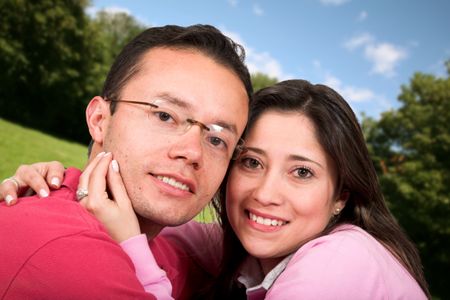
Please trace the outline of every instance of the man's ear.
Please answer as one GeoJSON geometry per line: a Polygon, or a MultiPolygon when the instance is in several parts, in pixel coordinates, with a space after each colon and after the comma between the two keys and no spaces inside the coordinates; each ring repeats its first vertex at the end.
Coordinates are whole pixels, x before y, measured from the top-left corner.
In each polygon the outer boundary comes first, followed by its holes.
{"type": "Polygon", "coordinates": [[[100,96],[95,96],[89,103],[86,109],[86,120],[92,140],[97,144],[102,145],[104,140],[108,123],[111,116],[109,104],[100,96]]]}

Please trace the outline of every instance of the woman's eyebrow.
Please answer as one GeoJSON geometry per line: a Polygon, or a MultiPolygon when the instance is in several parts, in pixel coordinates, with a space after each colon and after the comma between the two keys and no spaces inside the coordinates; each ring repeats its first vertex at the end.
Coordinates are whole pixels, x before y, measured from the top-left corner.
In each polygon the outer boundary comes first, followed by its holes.
{"type": "Polygon", "coordinates": [[[288,156],[290,160],[299,161],[305,161],[313,163],[317,165],[322,168],[324,168],[320,163],[316,161],[305,156],[292,154],[288,156]]]}

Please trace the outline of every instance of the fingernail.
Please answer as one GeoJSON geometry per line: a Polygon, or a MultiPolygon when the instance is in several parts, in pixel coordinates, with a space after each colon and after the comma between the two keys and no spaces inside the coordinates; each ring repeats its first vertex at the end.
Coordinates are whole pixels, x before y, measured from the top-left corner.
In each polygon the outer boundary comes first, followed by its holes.
{"type": "Polygon", "coordinates": [[[111,155],[111,152],[105,152],[107,153],[103,156],[107,156],[111,155]]]}
{"type": "Polygon", "coordinates": [[[5,200],[6,204],[8,205],[12,204],[11,203],[14,199],[11,195],[7,195],[4,200],[5,200]]]}
{"type": "Polygon", "coordinates": [[[59,178],[55,177],[54,176],[51,180],[51,185],[55,187],[58,187],[60,185],[60,181],[59,178]]]}
{"type": "Polygon", "coordinates": [[[48,197],[48,192],[46,190],[42,189],[39,191],[40,198],[41,197],[43,198],[48,197]]]}
{"type": "Polygon", "coordinates": [[[103,151],[99,153],[98,153],[96,157],[99,157],[104,155],[106,153],[103,151]]]}
{"type": "Polygon", "coordinates": [[[119,171],[119,166],[116,160],[112,160],[111,163],[112,169],[116,172],[118,173],[119,171]]]}

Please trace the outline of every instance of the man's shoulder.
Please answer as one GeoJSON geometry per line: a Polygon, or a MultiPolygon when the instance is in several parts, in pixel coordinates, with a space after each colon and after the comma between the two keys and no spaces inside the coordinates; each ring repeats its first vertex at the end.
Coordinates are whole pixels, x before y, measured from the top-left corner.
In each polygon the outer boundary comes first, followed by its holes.
{"type": "MultiPolygon", "coordinates": [[[[44,198],[40,198],[36,196],[24,197],[20,199],[16,205],[9,207],[4,206],[0,203],[0,218],[1,222],[0,231],[0,244],[6,246],[2,247],[1,265],[7,265],[12,270],[16,269],[27,262],[31,257],[49,245],[57,245],[59,239],[73,239],[80,236],[84,237],[86,241],[96,243],[96,240],[112,241],[99,222],[82,207],[76,202],[73,185],[77,189],[73,182],[69,185],[63,185],[61,189],[52,191],[48,197],[44,198]]],[[[74,173],[69,173],[69,179],[74,173]]]]}
{"type": "Polygon", "coordinates": [[[84,297],[99,299],[104,296],[110,299],[144,299],[152,297],[145,294],[142,287],[136,279],[132,263],[117,243],[112,240],[99,222],[82,207],[78,203],[75,198],[77,178],[72,177],[72,181],[58,190],[52,191],[48,198],[29,197],[21,199],[16,205],[9,207],[0,207],[0,243],[2,247],[2,255],[0,255],[0,299],[3,294],[13,298],[26,298],[32,295],[45,295],[50,299],[54,299],[67,297],[75,299],[84,297]]]}
{"type": "Polygon", "coordinates": [[[41,198],[36,195],[20,198],[17,204],[8,208],[4,204],[0,205],[0,219],[3,223],[0,229],[2,234],[0,239],[7,238],[16,238],[22,240],[26,237],[45,240],[54,238],[60,235],[64,235],[87,230],[103,230],[99,222],[82,207],[76,200],[76,189],[80,172],[81,171],[71,168],[66,171],[65,179],[60,189],[51,191],[49,197],[41,198]]]}

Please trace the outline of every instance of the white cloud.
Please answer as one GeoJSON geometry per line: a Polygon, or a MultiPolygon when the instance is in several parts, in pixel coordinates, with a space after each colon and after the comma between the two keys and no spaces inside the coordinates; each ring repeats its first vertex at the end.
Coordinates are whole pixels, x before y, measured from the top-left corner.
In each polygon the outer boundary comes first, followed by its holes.
{"type": "Polygon", "coordinates": [[[229,6],[236,7],[238,3],[238,0],[228,0],[227,2],[231,5],[229,6]]]}
{"type": "Polygon", "coordinates": [[[367,33],[363,33],[355,36],[343,44],[349,50],[354,50],[359,48],[363,48],[363,53],[365,58],[372,63],[372,68],[371,72],[382,75],[386,77],[391,77],[396,76],[395,69],[400,61],[406,59],[408,55],[407,51],[403,48],[390,43],[382,42],[377,42],[373,36],[367,33]]]}
{"type": "Polygon", "coordinates": [[[361,22],[367,19],[368,15],[369,14],[365,11],[361,11],[358,16],[357,19],[357,21],[361,22]]]}
{"type": "Polygon", "coordinates": [[[253,3],[253,13],[258,16],[260,16],[264,15],[264,11],[263,10],[259,5],[260,4],[255,3],[254,5],[253,3]]]}
{"type": "Polygon", "coordinates": [[[352,38],[346,42],[344,43],[344,47],[350,50],[353,50],[362,46],[364,46],[375,43],[374,42],[374,37],[371,35],[367,33],[362,33],[364,34],[357,35],[352,38]]]}
{"type": "Polygon", "coordinates": [[[351,0],[320,0],[320,3],[326,6],[339,6],[344,4],[350,1],[351,0]]]}
{"type": "Polygon", "coordinates": [[[250,73],[256,73],[258,72],[263,73],[271,77],[275,77],[279,80],[285,80],[289,78],[293,78],[293,76],[284,72],[282,67],[280,63],[267,52],[259,52],[254,49],[246,44],[239,35],[239,34],[222,29],[223,33],[244,47],[246,52],[246,64],[249,69],[250,73]]]}
{"type": "Polygon", "coordinates": [[[370,101],[375,99],[376,97],[375,93],[371,90],[366,88],[361,88],[349,85],[345,85],[336,77],[330,74],[326,74],[325,77],[324,84],[334,89],[345,99],[349,102],[353,102],[353,103],[370,101]]]}
{"type": "Polygon", "coordinates": [[[373,65],[372,70],[373,73],[384,75],[387,77],[391,77],[395,75],[395,68],[398,64],[399,61],[405,59],[407,56],[407,52],[403,49],[394,45],[387,43],[379,43],[381,44],[368,45],[365,50],[365,55],[368,60],[372,61],[373,65]]]}
{"type": "Polygon", "coordinates": [[[313,59],[312,64],[319,78],[320,78],[319,83],[329,86],[335,90],[351,105],[353,110],[358,114],[364,111],[372,116],[376,116],[392,107],[392,106],[388,99],[383,95],[376,93],[369,88],[356,86],[344,83],[337,77],[322,67],[322,62],[313,59]]]}

